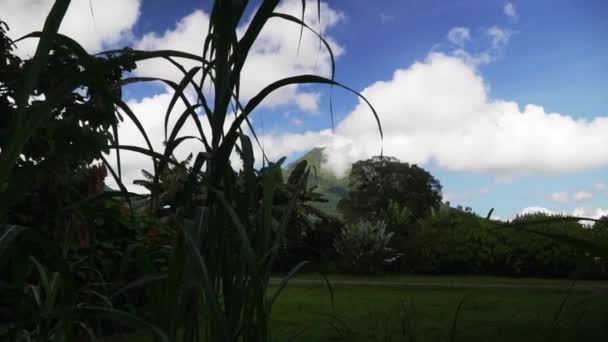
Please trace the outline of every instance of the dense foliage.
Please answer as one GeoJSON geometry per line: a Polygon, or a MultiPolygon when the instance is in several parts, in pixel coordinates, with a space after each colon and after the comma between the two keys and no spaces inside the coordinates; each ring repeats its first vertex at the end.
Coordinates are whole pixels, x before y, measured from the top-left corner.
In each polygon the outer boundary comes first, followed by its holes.
{"type": "MultiPolygon", "coordinates": [[[[0,303],[0,320],[28,321],[19,332],[24,339],[57,340],[88,334],[87,330],[100,321],[84,317],[74,320],[53,317],[52,312],[62,310],[67,312],[80,303],[108,307],[124,307],[124,301],[109,303],[108,298],[119,286],[145,274],[134,265],[135,254],[149,254],[162,245],[146,238],[146,218],[129,212],[127,202],[107,191],[104,181],[108,176],[103,157],[114,141],[113,130],[120,120],[114,105],[122,99],[117,85],[123,74],[134,67],[134,63],[109,56],[89,56],[67,37],[59,37],[52,45],[45,65],[41,66],[40,79],[33,88],[26,112],[30,120],[38,114],[43,116],[44,124],[25,123],[31,127],[28,136],[9,175],[10,180],[0,192],[0,226],[3,230],[0,252],[4,252],[0,262],[0,283],[3,299],[0,303]],[[38,322],[28,320],[40,314],[42,309],[50,316],[42,316],[38,322]],[[64,330],[56,331],[63,324],[64,330]]],[[[17,139],[19,129],[23,123],[23,108],[18,107],[18,99],[35,60],[23,60],[14,54],[12,41],[7,36],[7,26],[0,21],[0,149],[4,154],[17,139]]],[[[116,332],[114,328],[104,325],[106,333],[116,332]]]]}
{"type": "Polygon", "coordinates": [[[416,220],[430,214],[431,210],[438,207],[441,202],[441,183],[424,169],[414,164],[403,163],[392,157],[379,156],[366,160],[359,161],[353,164],[349,177],[349,195],[340,201],[338,208],[347,219],[355,221],[362,218],[379,216],[391,202],[407,207],[411,214],[411,219],[416,220]]]}
{"type": "MultiPolygon", "coordinates": [[[[0,192],[1,200],[8,213],[6,220],[14,224],[38,227],[40,233],[51,239],[61,240],[71,233],[77,237],[80,230],[81,245],[86,245],[87,236],[96,234],[95,227],[103,226],[100,207],[107,208],[113,204],[81,200],[103,193],[107,172],[105,167],[92,164],[99,161],[103,153],[107,153],[113,140],[111,130],[119,121],[114,105],[115,99],[120,99],[120,91],[115,86],[122,75],[134,66],[130,63],[121,63],[110,57],[98,57],[84,58],[79,50],[67,39],[57,41],[49,55],[48,61],[40,73],[41,80],[33,90],[29,107],[44,109],[46,117],[44,125],[39,125],[29,133],[30,137],[23,147],[10,176],[11,180],[4,192],[0,192]]],[[[6,35],[4,24],[0,22],[0,43],[4,48],[0,53],[0,144],[0,150],[6,150],[17,129],[18,123],[17,98],[26,81],[26,76],[33,61],[23,61],[12,53],[12,42],[6,35]]],[[[121,216],[117,211],[112,216],[121,216]]]]}
{"type": "Polygon", "coordinates": [[[565,217],[536,214],[519,217],[509,224],[480,217],[470,211],[444,206],[433,214],[414,223],[410,223],[407,210],[392,203],[383,214],[385,220],[346,226],[342,229],[336,228],[335,257],[326,259],[324,269],[328,268],[349,273],[376,273],[387,272],[437,274],[468,274],[525,277],[551,277],[608,278],[608,263],[602,247],[598,250],[581,247],[582,243],[601,246],[608,246],[608,237],[604,223],[606,218],[592,226],[582,224],[576,220],[565,217]],[[385,241],[386,253],[375,247],[379,241],[385,241]],[[389,254],[397,257],[389,263],[383,262],[383,255],[390,260],[389,254]],[[381,225],[381,230],[371,229],[381,225]],[[378,238],[379,231],[384,238],[378,238]]]}
{"type": "MultiPolygon", "coordinates": [[[[488,275],[569,277],[574,276],[602,276],[603,272],[598,264],[592,267],[593,260],[586,255],[586,251],[576,247],[551,238],[483,219],[474,214],[455,210],[449,210],[421,221],[414,233],[403,245],[408,254],[404,268],[413,272],[434,273],[486,274],[488,275]]],[[[540,214],[519,217],[516,221],[539,232],[546,232],[591,241],[595,229],[586,227],[574,220],[559,220],[563,217],[555,217],[556,220],[541,223],[537,222],[550,217],[540,214]]]]}

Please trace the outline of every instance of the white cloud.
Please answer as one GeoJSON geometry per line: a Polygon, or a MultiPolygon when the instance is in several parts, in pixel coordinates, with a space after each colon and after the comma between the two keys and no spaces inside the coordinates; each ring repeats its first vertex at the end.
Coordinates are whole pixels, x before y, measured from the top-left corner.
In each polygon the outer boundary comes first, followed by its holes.
{"type": "Polygon", "coordinates": [[[561,204],[569,202],[568,201],[569,196],[567,192],[555,192],[551,194],[551,201],[561,204]]]}
{"type": "Polygon", "coordinates": [[[474,51],[465,48],[466,43],[472,41],[469,28],[463,27],[456,27],[451,29],[448,34],[447,39],[452,45],[453,49],[450,54],[463,60],[476,67],[490,63],[496,60],[501,54],[504,49],[508,44],[512,34],[510,30],[496,26],[493,26],[482,31],[485,37],[489,39],[489,44],[486,43],[486,47],[480,50],[474,51]]]}
{"type": "Polygon", "coordinates": [[[300,109],[307,112],[311,112],[315,113],[317,110],[320,97],[320,93],[299,93],[295,95],[295,102],[300,109]]]}
{"type": "Polygon", "coordinates": [[[497,26],[493,26],[485,30],[485,34],[490,38],[492,47],[496,49],[501,48],[508,44],[512,34],[510,30],[497,26]]]}
{"type": "Polygon", "coordinates": [[[594,185],[594,190],[598,192],[605,192],[608,188],[605,183],[601,182],[599,182],[594,185]]]}
{"type": "Polygon", "coordinates": [[[537,213],[549,215],[554,215],[563,214],[563,213],[558,212],[542,207],[532,206],[534,207],[528,207],[521,210],[520,215],[539,214],[537,213]]]}
{"type": "MultiPolygon", "coordinates": [[[[330,56],[324,48],[319,49],[319,39],[312,33],[305,29],[301,44],[298,49],[300,26],[282,19],[275,18],[270,20],[264,28],[250,52],[243,70],[240,94],[243,100],[249,99],[270,83],[285,77],[303,74],[316,74],[330,76],[331,66],[330,56]]],[[[207,13],[197,10],[179,21],[175,27],[160,34],[148,33],[136,44],[136,48],[145,50],[166,49],[173,49],[190,52],[198,55],[202,54],[203,43],[208,28],[209,18],[207,13]]],[[[272,94],[263,104],[267,106],[294,104],[304,111],[314,112],[318,109],[319,93],[307,91],[297,86],[284,88],[272,94]]],[[[321,3],[321,20],[319,24],[316,9],[316,2],[309,0],[305,20],[308,25],[318,31],[325,32],[343,19],[343,14],[331,8],[325,3],[321,3]]],[[[183,75],[168,62],[161,60],[140,63],[136,72],[141,75],[152,75],[180,81],[183,75]]],[[[283,1],[276,11],[301,17],[301,2],[295,0],[283,1]]],[[[336,58],[343,53],[343,48],[329,36],[323,36],[329,42],[336,58]]],[[[244,33],[247,23],[238,29],[240,36],[244,33]]],[[[185,63],[188,70],[195,63],[185,63]]]]}
{"type": "MultiPolygon", "coordinates": [[[[266,148],[265,152],[270,160],[275,160],[294,153],[305,152],[317,146],[323,146],[334,142],[336,138],[329,129],[328,129],[317,132],[307,132],[299,134],[288,134],[290,135],[272,134],[264,135],[260,137],[262,145],[266,148]]],[[[261,160],[261,151],[259,150],[259,146],[254,146],[256,154],[256,160],[261,160]]]]}
{"type": "MultiPolygon", "coordinates": [[[[533,206],[531,207],[527,207],[520,211],[520,215],[526,215],[530,214],[539,213],[550,215],[558,215],[580,217],[595,219],[599,219],[600,217],[608,215],[608,209],[598,208],[578,207],[569,212],[563,211],[557,211],[538,206],[533,206]]],[[[591,224],[593,221],[580,220],[579,222],[583,224],[591,224]]]]}
{"type": "Polygon", "coordinates": [[[488,64],[495,60],[496,58],[493,53],[489,50],[482,51],[478,53],[471,53],[463,49],[456,49],[452,51],[452,55],[461,59],[468,64],[476,67],[488,64]]]}
{"type": "MultiPolygon", "coordinates": [[[[555,173],[596,168],[608,165],[608,153],[601,147],[608,145],[608,116],[589,119],[578,119],[565,114],[547,112],[540,106],[531,104],[521,107],[517,102],[490,98],[488,88],[475,66],[460,58],[433,51],[425,60],[395,71],[391,79],[374,83],[363,90],[363,94],[374,104],[384,127],[384,152],[405,161],[422,164],[434,161],[441,167],[451,170],[474,172],[490,172],[503,177],[537,172],[555,173]]],[[[304,150],[309,146],[325,146],[329,166],[338,174],[343,174],[352,162],[379,154],[381,144],[375,121],[366,105],[361,101],[351,113],[337,125],[335,132],[309,132],[305,134],[285,134],[271,138],[282,141],[279,154],[285,155],[304,150]]]]}
{"type": "Polygon", "coordinates": [[[448,36],[447,35],[449,41],[453,44],[457,46],[462,47],[471,39],[470,36],[470,32],[469,28],[465,27],[454,27],[449,31],[448,36]]]}
{"type": "Polygon", "coordinates": [[[567,192],[555,192],[551,194],[550,198],[552,202],[559,204],[563,204],[567,203],[571,200],[577,202],[585,201],[591,199],[593,196],[593,194],[585,190],[581,190],[576,192],[571,195],[567,192]]]}
{"type": "MultiPolygon", "coordinates": [[[[95,53],[105,47],[111,46],[131,37],[131,29],[139,17],[141,0],[90,0],[78,0],[72,2],[61,25],[59,32],[67,35],[79,42],[86,49],[95,53]],[[91,15],[91,5],[93,13],[91,15]]],[[[40,31],[54,1],[50,0],[0,0],[0,18],[8,22],[10,29],[9,34],[12,38],[16,39],[33,31],[40,31]]],[[[18,53],[23,56],[33,54],[37,43],[35,39],[29,39],[19,44],[18,53]]]]}
{"type": "Polygon", "coordinates": [[[573,200],[578,201],[576,202],[585,201],[590,199],[593,197],[592,193],[585,191],[579,191],[572,195],[573,200]]]}
{"type": "Polygon", "coordinates": [[[510,2],[509,2],[505,4],[504,9],[504,14],[509,17],[511,18],[515,18],[518,16],[516,8],[514,4],[510,2]]]}
{"type": "Polygon", "coordinates": [[[291,118],[290,121],[291,124],[295,126],[301,126],[303,124],[303,120],[302,120],[298,118],[291,118]]]}
{"type": "Polygon", "coordinates": [[[608,208],[605,209],[601,208],[595,208],[579,207],[575,209],[574,209],[572,214],[575,216],[579,217],[583,217],[595,219],[598,219],[603,216],[607,216],[608,214],[608,208]]]}
{"type": "Polygon", "coordinates": [[[492,220],[499,221],[504,221],[502,222],[508,221],[500,216],[496,215],[492,215],[491,218],[492,220]]]}

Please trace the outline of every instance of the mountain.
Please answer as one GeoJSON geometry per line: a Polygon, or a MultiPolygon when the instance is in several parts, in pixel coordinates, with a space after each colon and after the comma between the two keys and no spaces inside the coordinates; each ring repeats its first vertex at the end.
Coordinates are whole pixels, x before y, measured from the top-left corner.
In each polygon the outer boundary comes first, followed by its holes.
{"type": "Polygon", "coordinates": [[[284,170],[285,174],[289,175],[295,166],[303,160],[306,160],[311,168],[311,173],[309,177],[308,184],[310,186],[316,185],[320,193],[324,195],[328,202],[324,203],[319,203],[315,206],[329,214],[337,214],[337,204],[348,192],[348,181],[346,177],[340,178],[336,177],[331,171],[323,167],[324,159],[323,148],[314,148],[289,165],[284,170]]]}

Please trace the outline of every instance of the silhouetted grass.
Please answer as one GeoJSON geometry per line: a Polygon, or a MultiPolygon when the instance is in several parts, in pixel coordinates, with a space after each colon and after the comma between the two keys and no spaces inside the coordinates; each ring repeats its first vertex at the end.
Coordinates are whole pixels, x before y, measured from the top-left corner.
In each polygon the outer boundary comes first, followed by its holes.
{"type": "MultiPolygon", "coordinates": [[[[608,336],[608,291],[572,290],[562,307],[564,296],[569,292],[567,281],[561,280],[565,287],[558,289],[534,289],[534,282],[520,281],[520,285],[529,284],[530,288],[451,288],[453,281],[472,282],[468,277],[425,277],[425,281],[433,281],[437,286],[342,285],[334,283],[335,309],[332,308],[330,295],[323,284],[309,285],[291,284],[277,301],[273,310],[272,320],[276,339],[280,341],[298,334],[296,341],[445,341],[449,341],[452,333],[455,341],[475,342],[480,341],[604,341],[608,336]],[[455,311],[462,301],[457,321],[452,332],[455,311]],[[555,321],[555,313],[560,312],[559,318],[555,321]]],[[[128,336],[123,341],[132,342],[146,341],[143,336],[128,336]]],[[[495,282],[517,284],[511,279],[491,278],[495,282]]],[[[472,281],[480,285],[491,285],[490,279],[472,281]]],[[[369,279],[357,278],[364,283],[369,279]]],[[[119,338],[107,342],[120,342],[119,338]]],[[[552,284],[558,284],[560,280],[554,280],[552,284]]]]}

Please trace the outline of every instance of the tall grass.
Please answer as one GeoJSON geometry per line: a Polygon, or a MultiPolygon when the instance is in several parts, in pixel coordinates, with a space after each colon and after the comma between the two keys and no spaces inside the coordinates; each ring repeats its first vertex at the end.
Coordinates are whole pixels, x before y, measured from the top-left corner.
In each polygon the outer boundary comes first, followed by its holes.
{"type": "MultiPolygon", "coordinates": [[[[269,293],[269,279],[291,216],[299,202],[309,176],[305,162],[298,165],[287,181],[283,180],[281,162],[270,162],[261,170],[255,169],[253,144],[242,128],[245,124],[251,127],[249,117],[269,95],[281,88],[301,84],[322,84],[341,87],[357,93],[334,80],[334,60],[329,44],[315,32],[331,56],[332,70],[330,78],[307,74],[280,79],[268,85],[244,104],[239,97],[241,74],[249,53],[263,28],[271,20],[284,20],[300,26],[301,30],[313,30],[303,22],[306,1],[302,1],[302,18],[275,12],[279,0],[265,0],[260,2],[242,36],[237,35],[237,28],[250,4],[248,0],[218,0],[213,3],[203,54],[199,56],[178,51],[110,51],[99,54],[118,63],[134,63],[149,59],[166,59],[184,73],[183,79],[176,83],[158,78],[132,78],[123,80],[121,84],[154,81],[161,81],[173,88],[174,94],[164,118],[166,138],[164,151],[155,151],[137,115],[110,89],[103,95],[137,126],[146,142],[147,148],[121,145],[115,128],[113,149],[117,152],[118,170],[113,169],[106,159],[102,158],[129,203],[130,195],[121,180],[120,151],[133,151],[149,156],[155,164],[150,207],[152,213],[158,210],[160,177],[170,164],[180,164],[173,157],[174,150],[187,140],[199,140],[201,148],[189,169],[186,185],[177,195],[167,219],[178,231],[167,274],[150,274],[127,286],[108,299],[143,290],[151,297],[145,316],[119,311],[110,305],[102,306],[67,301],[51,305],[41,312],[48,320],[39,319],[37,327],[48,326],[45,332],[35,335],[38,340],[70,341],[70,327],[84,317],[111,319],[146,329],[159,341],[269,341],[273,339],[269,319],[274,302],[291,277],[307,263],[302,262],[292,269],[274,293],[269,293]],[[187,108],[170,128],[169,118],[177,101],[182,101],[187,108]],[[198,136],[180,136],[181,130],[187,120],[193,120],[198,130],[198,136]],[[229,162],[234,153],[242,159],[242,168],[236,171],[229,162]],[[189,69],[177,62],[178,58],[196,62],[198,66],[189,69]],[[205,134],[201,120],[207,119],[211,133],[205,134]],[[196,102],[190,102],[186,90],[196,93],[196,102]],[[211,96],[203,90],[203,85],[212,84],[211,96]],[[229,114],[234,116],[232,124],[225,130],[229,114]]],[[[30,35],[39,38],[39,44],[23,89],[17,102],[18,118],[14,133],[0,157],[0,185],[7,183],[21,150],[36,127],[45,123],[45,109],[28,108],[28,99],[34,89],[40,69],[44,67],[55,42],[61,40],[70,44],[86,62],[92,58],[77,43],[56,32],[69,6],[70,0],[57,0],[49,15],[42,32],[30,35]]],[[[15,246],[33,228],[4,225],[0,235],[0,253],[15,246]]],[[[16,339],[34,336],[21,333],[28,322],[13,322],[3,333],[16,339]]],[[[63,287],[51,281],[53,291],[69,289],[70,265],[65,266],[63,287]]],[[[46,275],[51,265],[36,264],[41,274],[46,275]]],[[[378,115],[370,106],[382,136],[378,115]]],[[[93,339],[95,333],[90,325],[85,327],[93,339]]],[[[61,255],[46,259],[62,262],[61,255]]],[[[8,208],[0,206],[0,216],[8,208]]],[[[48,248],[39,243],[38,248],[48,248]]]]}
{"type": "MultiPolygon", "coordinates": [[[[176,61],[171,62],[185,73],[183,80],[174,86],[175,92],[165,116],[166,145],[161,154],[131,146],[114,146],[119,150],[139,151],[155,159],[156,176],[154,182],[158,184],[158,176],[167,167],[174,150],[187,139],[197,139],[201,144],[201,151],[196,156],[190,172],[190,179],[180,196],[184,200],[174,204],[172,220],[180,230],[166,281],[154,286],[159,294],[152,318],[170,340],[176,340],[180,336],[185,341],[268,341],[272,339],[269,319],[273,303],[292,275],[305,265],[304,260],[293,269],[275,293],[268,294],[269,278],[284,235],[308,176],[305,163],[298,165],[287,183],[282,182],[281,163],[271,163],[259,172],[255,170],[252,141],[243,132],[242,126],[249,123],[249,117],[270,94],[283,87],[299,84],[325,84],[343,86],[331,78],[314,75],[300,75],[278,80],[268,85],[243,105],[239,97],[241,74],[249,52],[263,28],[271,20],[287,20],[306,29],[310,29],[300,18],[274,12],[280,1],[268,0],[260,3],[242,37],[238,38],[237,28],[248,5],[248,1],[219,1],[214,2],[202,58],[186,56],[199,62],[200,66],[187,70],[176,61]],[[199,135],[195,137],[180,137],[180,130],[188,118],[194,119],[199,135]],[[168,127],[169,117],[174,105],[180,99],[187,106],[172,128],[168,127]],[[202,108],[211,130],[210,136],[204,134],[197,109],[202,108]],[[239,172],[232,168],[229,157],[236,152],[242,160],[243,167],[239,172]],[[201,204],[191,201],[200,185],[205,189],[206,198],[201,204]],[[197,103],[190,103],[185,93],[187,87],[193,88],[197,96],[197,103]],[[212,96],[206,95],[202,87],[209,82],[213,85],[212,96]],[[228,117],[234,109],[234,119],[228,130],[224,130],[228,117]],[[285,203],[278,203],[279,192],[289,195],[285,203]]],[[[135,51],[124,54],[126,58],[147,58],[148,53],[135,51]]],[[[154,57],[169,58],[181,56],[178,52],[164,51],[154,57]]],[[[332,57],[330,46],[319,36],[332,57]]],[[[151,205],[158,205],[153,192],[151,205]]],[[[302,15],[306,9],[303,1],[302,15]]]]}

